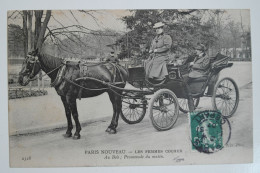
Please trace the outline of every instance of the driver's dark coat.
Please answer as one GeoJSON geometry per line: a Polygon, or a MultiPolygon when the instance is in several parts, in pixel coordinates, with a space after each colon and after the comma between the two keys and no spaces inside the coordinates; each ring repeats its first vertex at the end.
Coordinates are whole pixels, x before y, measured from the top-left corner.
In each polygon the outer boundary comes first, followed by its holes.
{"type": "Polygon", "coordinates": [[[193,64],[191,72],[189,73],[189,77],[192,78],[197,78],[205,76],[209,75],[208,74],[208,72],[210,64],[210,59],[208,55],[206,54],[203,55],[198,57],[197,60],[195,60],[194,64],[193,64]]]}

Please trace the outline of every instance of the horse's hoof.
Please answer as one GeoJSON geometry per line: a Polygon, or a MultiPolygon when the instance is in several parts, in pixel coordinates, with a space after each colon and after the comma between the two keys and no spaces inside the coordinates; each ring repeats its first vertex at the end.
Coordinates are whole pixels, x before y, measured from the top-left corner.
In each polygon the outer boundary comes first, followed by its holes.
{"type": "Polygon", "coordinates": [[[63,134],[64,139],[65,138],[69,138],[72,137],[72,133],[69,134],[65,133],[67,134],[63,134]]]}
{"type": "Polygon", "coordinates": [[[110,134],[116,134],[117,133],[116,129],[108,128],[107,128],[106,132],[108,132],[110,134]]]}
{"type": "Polygon", "coordinates": [[[75,135],[74,134],[73,139],[76,140],[80,139],[80,135],[75,135]]]}
{"type": "Polygon", "coordinates": [[[118,132],[116,130],[112,130],[108,133],[111,134],[116,134],[118,132]]]}

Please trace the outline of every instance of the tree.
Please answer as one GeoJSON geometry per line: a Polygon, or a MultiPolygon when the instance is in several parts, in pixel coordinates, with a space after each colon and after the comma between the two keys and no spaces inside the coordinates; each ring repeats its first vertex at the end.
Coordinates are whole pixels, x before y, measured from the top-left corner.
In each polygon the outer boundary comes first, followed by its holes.
{"type": "Polygon", "coordinates": [[[249,28],[249,31],[245,32],[245,35],[244,33],[243,37],[245,41],[245,44],[246,48],[245,46],[246,50],[246,58],[251,58],[251,33],[249,28]]]}
{"type": "Polygon", "coordinates": [[[24,55],[26,55],[28,51],[28,37],[27,22],[27,11],[23,11],[22,15],[23,19],[23,27],[24,41],[23,39],[24,43],[24,55]]]}
{"type": "MultiPolygon", "coordinates": [[[[83,58],[83,59],[89,56],[95,56],[100,58],[105,57],[104,53],[108,52],[107,53],[111,51],[111,48],[110,48],[106,46],[115,43],[117,38],[121,37],[120,36],[119,34],[113,31],[105,30],[106,31],[101,31],[99,32],[103,34],[101,35],[95,35],[94,33],[90,34],[80,35],[79,38],[81,43],[79,46],[73,36],[71,37],[67,37],[63,39],[58,40],[60,45],[63,47],[61,48],[66,48],[66,50],[63,50],[59,52],[59,56],[66,58],[75,57],[79,58],[83,58]]],[[[54,43],[50,40],[48,40],[48,50],[47,49],[43,50],[47,53],[50,53],[47,51],[52,50],[50,51],[54,52],[57,50],[53,50],[51,47],[55,48],[55,46],[58,50],[58,47],[53,45],[57,44],[54,41],[54,43]]],[[[56,32],[52,33],[56,36],[56,32]]]]}
{"type": "Polygon", "coordinates": [[[23,55],[24,48],[23,39],[24,41],[23,29],[18,25],[10,24],[8,28],[8,56],[18,57],[23,55]]]}
{"type": "Polygon", "coordinates": [[[40,26],[35,26],[38,28],[40,28],[40,30],[37,38],[34,39],[37,40],[36,48],[41,49],[42,47],[42,45],[45,39],[44,38],[48,23],[50,19],[51,15],[51,11],[49,10],[47,10],[46,14],[46,18],[45,16],[42,26],[41,24],[41,28],[40,26]]]}
{"type": "MultiPolygon", "coordinates": [[[[26,55],[28,51],[30,51],[33,49],[37,49],[35,48],[41,49],[44,41],[44,37],[48,23],[50,19],[51,11],[49,10],[46,11],[46,15],[45,16],[44,21],[42,24],[41,22],[44,10],[34,10],[36,11],[30,10],[24,10],[22,11],[14,11],[10,14],[8,15],[8,19],[11,20],[17,20],[18,16],[21,16],[23,25],[22,24],[23,35],[24,55],[26,55]],[[35,28],[31,28],[33,27],[33,18],[35,21],[35,28]]],[[[9,25],[10,28],[13,25],[9,25]]]]}
{"type": "Polygon", "coordinates": [[[124,17],[122,19],[126,24],[128,28],[131,32],[135,32],[135,34],[131,35],[129,40],[130,48],[135,46],[137,44],[141,44],[141,42],[146,41],[148,46],[155,35],[153,28],[152,28],[155,23],[160,21],[165,23],[167,27],[165,29],[168,34],[170,34],[173,40],[173,45],[171,51],[176,53],[187,54],[191,53],[199,41],[209,46],[216,38],[213,33],[212,35],[211,25],[202,21],[203,14],[207,11],[205,10],[132,10],[133,15],[124,17]]]}
{"type": "Polygon", "coordinates": [[[232,43],[233,53],[233,57],[237,57],[237,53],[236,49],[239,47],[240,47],[240,37],[239,24],[234,22],[235,21],[230,21],[228,24],[228,28],[232,37],[232,43]]]}
{"type": "Polygon", "coordinates": [[[251,37],[250,26],[247,32],[246,30],[245,32],[243,24],[243,19],[241,13],[241,9],[240,11],[240,24],[242,32],[242,35],[241,36],[243,45],[242,46],[242,51],[246,58],[251,58],[251,37]]]}
{"type": "Polygon", "coordinates": [[[99,30],[92,30],[87,27],[82,25],[78,20],[76,14],[82,16],[82,14],[91,17],[98,26],[97,18],[95,18],[95,11],[93,10],[66,11],[66,13],[71,15],[77,24],[73,24],[69,25],[61,21],[57,20],[53,11],[49,10],[45,11],[41,10],[26,10],[22,11],[13,11],[8,14],[9,20],[14,20],[21,16],[22,18],[23,24],[22,26],[24,38],[24,54],[26,55],[28,51],[38,48],[40,51],[45,43],[50,44],[54,44],[60,52],[65,52],[73,54],[77,54],[71,47],[66,44],[64,44],[64,40],[67,39],[74,43],[74,47],[76,46],[83,49],[87,47],[88,48],[94,48],[87,44],[87,42],[82,40],[82,38],[86,38],[87,35],[91,35],[95,37],[100,42],[102,42],[102,37],[111,36],[117,36],[118,34],[114,32],[109,32],[106,30],[103,31],[99,30]],[[48,25],[50,20],[55,21],[60,27],[51,27],[48,25]],[[48,40],[48,43],[45,41],[48,40]]]}

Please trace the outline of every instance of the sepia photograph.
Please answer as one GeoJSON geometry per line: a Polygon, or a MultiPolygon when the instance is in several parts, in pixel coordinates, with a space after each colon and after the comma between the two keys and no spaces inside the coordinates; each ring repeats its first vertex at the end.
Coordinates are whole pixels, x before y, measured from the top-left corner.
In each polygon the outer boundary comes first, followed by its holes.
{"type": "Polygon", "coordinates": [[[161,9],[103,9],[55,10],[23,9],[7,11],[8,114],[9,146],[9,162],[11,168],[66,167],[141,166],[200,165],[225,164],[247,164],[253,162],[253,94],[251,28],[250,9],[161,9]]]}

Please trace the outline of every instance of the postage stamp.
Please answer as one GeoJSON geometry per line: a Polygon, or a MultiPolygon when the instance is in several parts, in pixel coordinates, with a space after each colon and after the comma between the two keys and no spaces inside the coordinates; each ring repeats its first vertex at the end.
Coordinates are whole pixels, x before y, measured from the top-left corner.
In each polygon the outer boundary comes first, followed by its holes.
{"type": "Polygon", "coordinates": [[[200,152],[208,153],[212,153],[221,150],[223,147],[222,124],[222,116],[220,112],[218,111],[213,111],[205,110],[207,111],[195,112],[191,112],[190,115],[190,123],[191,135],[192,149],[196,149],[200,152]]]}

